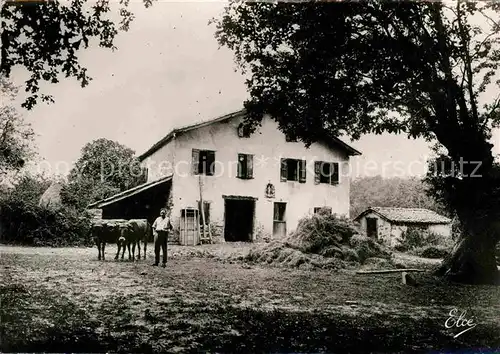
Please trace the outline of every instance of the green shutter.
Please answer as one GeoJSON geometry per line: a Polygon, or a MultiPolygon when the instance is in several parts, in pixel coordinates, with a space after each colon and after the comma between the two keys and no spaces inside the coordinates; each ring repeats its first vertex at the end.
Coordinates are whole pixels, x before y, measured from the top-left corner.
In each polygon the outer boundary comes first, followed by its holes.
{"type": "Polygon", "coordinates": [[[280,178],[281,182],[286,182],[287,180],[287,165],[286,160],[288,160],[283,158],[281,159],[280,178]]]}
{"type": "Polygon", "coordinates": [[[305,183],[306,181],[306,176],[307,172],[306,165],[306,160],[300,160],[299,165],[299,182],[301,183],[305,183]]]}

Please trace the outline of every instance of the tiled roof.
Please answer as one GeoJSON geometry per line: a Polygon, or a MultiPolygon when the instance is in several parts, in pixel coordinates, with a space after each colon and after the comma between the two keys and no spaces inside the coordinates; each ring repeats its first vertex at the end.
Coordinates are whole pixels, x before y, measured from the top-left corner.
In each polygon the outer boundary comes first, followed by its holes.
{"type": "MultiPolygon", "coordinates": [[[[153,145],[152,147],[142,154],[138,156],[139,161],[142,161],[152,154],[158,150],[170,141],[175,138],[176,135],[195,129],[219,122],[225,121],[246,114],[246,110],[244,109],[213,119],[182,127],[174,129],[169,133],[162,139],[153,145]]],[[[339,146],[345,150],[351,155],[361,155],[361,152],[360,152],[338,138],[333,136],[328,135],[324,137],[330,142],[334,143],[339,146]]]]}
{"type": "Polygon", "coordinates": [[[393,222],[408,223],[431,223],[435,224],[448,223],[452,221],[448,218],[443,216],[431,210],[419,208],[404,208],[382,207],[370,207],[357,217],[356,219],[358,219],[367,213],[372,211],[378,214],[388,220],[393,222]]]}
{"type": "Polygon", "coordinates": [[[94,208],[98,209],[108,205],[127,198],[140,193],[144,191],[161,184],[171,181],[173,175],[168,175],[153,181],[145,183],[114,195],[105,199],[100,200],[91,204],[87,206],[88,209],[92,209],[94,208]]]}

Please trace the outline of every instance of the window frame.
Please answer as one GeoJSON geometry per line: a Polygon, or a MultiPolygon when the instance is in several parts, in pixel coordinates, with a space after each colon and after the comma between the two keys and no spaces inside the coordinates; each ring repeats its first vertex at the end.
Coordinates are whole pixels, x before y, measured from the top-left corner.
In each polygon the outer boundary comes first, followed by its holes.
{"type": "Polygon", "coordinates": [[[239,153],[238,152],[237,169],[237,173],[236,177],[240,179],[252,179],[254,178],[253,173],[253,154],[239,153]],[[245,161],[244,165],[239,161],[241,160],[239,159],[243,157],[245,161]]]}
{"type": "Polygon", "coordinates": [[[315,184],[325,184],[336,185],[340,184],[340,163],[338,162],[319,161],[315,161],[314,166],[314,171],[315,175],[314,178],[315,184]],[[330,166],[329,169],[329,174],[327,182],[323,178],[324,178],[323,173],[323,167],[325,164],[330,166]]]}

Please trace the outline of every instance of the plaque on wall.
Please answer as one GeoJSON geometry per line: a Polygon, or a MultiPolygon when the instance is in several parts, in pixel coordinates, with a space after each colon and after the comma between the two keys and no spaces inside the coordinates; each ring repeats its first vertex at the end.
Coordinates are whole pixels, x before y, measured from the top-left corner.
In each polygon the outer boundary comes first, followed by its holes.
{"type": "Polygon", "coordinates": [[[266,187],[265,194],[266,198],[275,198],[275,188],[273,184],[269,183],[268,183],[266,187]]]}

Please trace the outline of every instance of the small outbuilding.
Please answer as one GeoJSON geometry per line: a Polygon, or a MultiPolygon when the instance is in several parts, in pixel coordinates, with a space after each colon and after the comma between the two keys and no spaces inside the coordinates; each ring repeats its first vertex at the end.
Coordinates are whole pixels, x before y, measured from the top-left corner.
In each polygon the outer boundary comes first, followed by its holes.
{"type": "Polygon", "coordinates": [[[390,246],[395,246],[403,233],[410,227],[414,228],[418,228],[441,236],[447,238],[451,238],[451,219],[443,216],[431,210],[419,208],[405,208],[383,207],[370,207],[363,212],[358,216],[354,220],[360,223],[361,229],[368,237],[372,237],[382,241],[390,246]]]}

